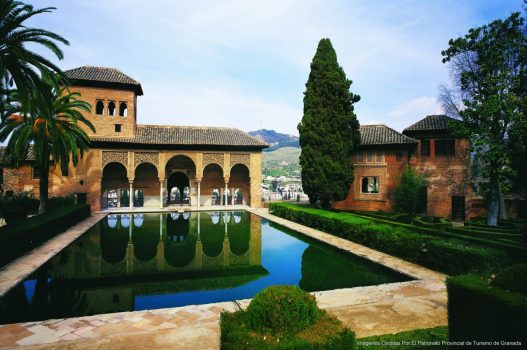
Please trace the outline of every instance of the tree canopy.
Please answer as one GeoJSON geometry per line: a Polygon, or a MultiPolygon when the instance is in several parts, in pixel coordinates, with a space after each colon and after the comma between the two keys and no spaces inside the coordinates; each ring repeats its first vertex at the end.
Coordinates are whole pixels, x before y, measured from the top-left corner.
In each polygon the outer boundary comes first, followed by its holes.
{"type": "Polygon", "coordinates": [[[328,207],[332,201],[344,199],[347,195],[350,184],[354,180],[353,172],[352,153],[358,146],[360,142],[359,124],[355,114],[353,104],[360,100],[360,96],[349,92],[352,81],[348,80],[345,73],[338,63],[336,54],[329,39],[321,39],[311,65],[311,70],[304,95],[304,114],[302,120],[298,126],[300,137],[299,141],[301,149],[300,162],[302,170],[302,182],[304,191],[309,197],[312,204],[319,199],[324,207],[328,207]]]}
{"type": "Polygon", "coordinates": [[[502,194],[506,181],[514,175],[513,158],[514,153],[525,154],[527,123],[525,114],[527,83],[527,40],[524,19],[518,12],[503,20],[496,20],[487,25],[469,30],[465,36],[449,40],[449,47],[442,52],[444,63],[448,63],[453,77],[454,90],[444,90],[442,94],[448,112],[460,118],[463,122],[457,129],[458,133],[470,138],[476,162],[482,165],[481,174],[488,184],[489,212],[489,224],[496,225],[499,208],[504,212],[502,194]]]}
{"type": "Polygon", "coordinates": [[[68,41],[61,36],[43,29],[29,27],[27,23],[33,16],[49,12],[56,8],[51,7],[35,9],[30,5],[15,0],[1,0],[0,5],[0,114],[2,119],[8,117],[12,113],[10,96],[15,87],[18,92],[17,99],[23,103],[36,97],[42,100],[52,100],[51,93],[42,82],[42,77],[46,76],[50,79],[62,78],[62,71],[48,59],[36,52],[29,49],[27,44],[36,44],[44,47],[59,59],[63,59],[63,53],[58,44],[69,45],[68,41]]]}

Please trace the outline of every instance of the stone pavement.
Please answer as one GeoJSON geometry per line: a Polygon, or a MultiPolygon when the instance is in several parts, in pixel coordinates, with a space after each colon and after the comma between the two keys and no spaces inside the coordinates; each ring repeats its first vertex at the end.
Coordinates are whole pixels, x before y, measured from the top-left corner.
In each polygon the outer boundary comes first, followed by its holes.
{"type": "MultiPolygon", "coordinates": [[[[189,349],[219,349],[219,314],[224,310],[231,312],[247,306],[250,300],[239,301],[154,310],[97,315],[85,317],[15,324],[0,326],[0,348],[27,347],[33,349],[85,349],[100,348],[119,349],[166,348],[189,349]]],[[[441,274],[325,233],[270,215],[266,209],[249,209],[249,211],[307,235],[386,266],[415,278],[413,281],[319,292],[314,293],[320,306],[338,317],[360,337],[392,333],[421,328],[433,327],[447,324],[445,276],[441,274]]]]}

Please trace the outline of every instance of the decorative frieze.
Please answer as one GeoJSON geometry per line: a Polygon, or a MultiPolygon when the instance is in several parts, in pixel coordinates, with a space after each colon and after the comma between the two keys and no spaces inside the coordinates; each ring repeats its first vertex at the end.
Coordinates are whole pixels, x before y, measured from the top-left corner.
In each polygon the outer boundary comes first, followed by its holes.
{"type": "Polygon", "coordinates": [[[135,168],[142,163],[149,163],[153,164],[156,168],[159,168],[159,153],[157,152],[135,152],[134,155],[134,168],[135,168]]]}
{"type": "Polygon", "coordinates": [[[235,153],[230,155],[230,163],[231,167],[237,164],[242,164],[246,166],[250,169],[250,155],[248,154],[237,154],[235,153]]]}
{"type": "Polygon", "coordinates": [[[224,154],[222,153],[203,153],[202,163],[203,167],[203,168],[209,164],[214,163],[218,165],[223,168],[224,160],[224,154]]]}
{"type": "Polygon", "coordinates": [[[102,151],[102,168],[103,168],[108,164],[114,162],[120,163],[126,167],[124,168],[128,168],[128,152],[122,151],[102,151]]]}

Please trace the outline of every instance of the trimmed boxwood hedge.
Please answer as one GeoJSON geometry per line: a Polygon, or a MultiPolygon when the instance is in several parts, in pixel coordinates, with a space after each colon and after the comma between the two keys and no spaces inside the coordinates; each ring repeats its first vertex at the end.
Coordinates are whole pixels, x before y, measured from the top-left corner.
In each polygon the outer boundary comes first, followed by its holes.
{"type": "Polygon", "coordinates": [[[483,276],[470,274],[451,277],[446,280],[448,296],[448,316],[449,336],[451,341],[521,341],[523,345],[527,343],[527,333],[524,328],[527,323],[527,295],[508,291],[492,284],[492,276],[483,276]]]}
{"type": "Polygon", "coordinates": [[[0,228],[0,266],[4,265],[56,235],[63,232],[70,227],[90,216],[90,209],[89,205],[74,205],[76,206],[60,207],[43,214],[31,217],[21,222],[6,225],[0,228]]]}
{"type": "Polygon", "coordinates": [[[440,271],[449,274],[456,274],[482,271],[492,271],[509,263],[507,256],[501,251],[486,247],[467,244],[459,240],[445,240],[429,235],[416,233],[404,227],[379,223],[373,220],[347,213],[339,213],[284,203],[271,203],[269,208],[271,213],[289,220],[327,232],[343,238],[369,247],[440,271]]]}
{"type": "MultiPolygon", "coordinates": [[[[523,262],[527,261],[527,247],[522,244],[518,244],[519,241],[514,241],[510,240],[485,237],[476,233],[480,231],[467,232],[462,230],[455,232],[450,232],[452,228],[447,228],[443,231],[428,227],[412,225],[389,220],[388,218],[382,218],[371,216],[370,214],[364,215],[355,213],[343,212],[356,217],[360,217],[380,223],[387,224],[393,226],[406,228],[406,229],[419,234],[425,234],[449,239],[454,238],[478,245],[482,245],[508,253],[514,262],[523,262]]],[[[527,241],[527,229],[524,235],[524,241],[527,241]]]]}
{"type": "Polygon", "coordinates": [[[412,223],[415,225],[432,229],[437,230],[444,230],[448,228],[452,227],[452,223],[442,218],[437,219],[439,222],[430,223],[420,216],[418,216],[413,219],[412,223]]]}

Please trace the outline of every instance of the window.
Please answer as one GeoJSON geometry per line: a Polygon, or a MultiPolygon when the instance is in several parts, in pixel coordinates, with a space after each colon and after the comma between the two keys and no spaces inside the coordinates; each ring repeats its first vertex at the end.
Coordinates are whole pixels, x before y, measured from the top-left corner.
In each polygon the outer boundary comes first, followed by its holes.
{"type": "Polygon", "coordinates": [[[421,156],[430,156],[430,140],[426,139],[428,140],[421,140],[421,156]]]}
{"type": "Polygon", "coordinates": [[[32,173],[33,179],[40,179],[41,174],[39,169],[37,165],[33,165],[32,169],[32,173]]]}
{"type": "Polygon", "coordinates": [[[122,125],[120,124],[115,124],[115,132],[121,132],[121,129],[122,125]]]}
{"type": "Polygon", "coordinates": [[[361,192],[364,193],[379,193],[379,180],[377,176],[372,176],[368,177],[363,177],[361,183],[361,192]]]}
{"type": "Polygon", "coordinates": [[[96,105],[96,114],[99,115],[103,115],[104,111],[104,104],[102,100],[97,100],[96,105]]]}
{"type": "Polygon", "coordinates": [[[402,162],[402,154],[400,153],[396,153],[396,162],[402,162]]]}
{"type": "Polygon", "coordinates": [[[127,104],[124,102],[120,102],[119,107],[119,116],[127,117],[127,104]]]}
{"type": "Polygon", "coordinates": [[[455,140],[453,139],[446,139],[444,140],[436,140],[435,143],[435,152],[436,156],[454,156],[455,154],[455,140]]]}
{"type": "Polygon", "coordinates": [[[358,152],[357,155],[357,162],[359,163],[363,163],[364,161],[363,152],[358,152]]]}
{"type": "Polygon", "coordinates": [[[114,208],[118,206],[118,199],[117,190],[113,189],[109,190],[108,189],[107,200],[107,207],[110,208],[114,208]]]}
{"type": "Polygon", "coordinates": [[[382,163],[384,159],[384,155],[383,152],[364,151],[366,152],[358,152],[357,155],[357,162],[360,163],[382,163]]]}
{"type": "Polygon", "coordinates": [[[108,104],[108,115],[113,116],[115,115],[115,110],[116,106],[114,101],[110,101],[108,104]]]}

